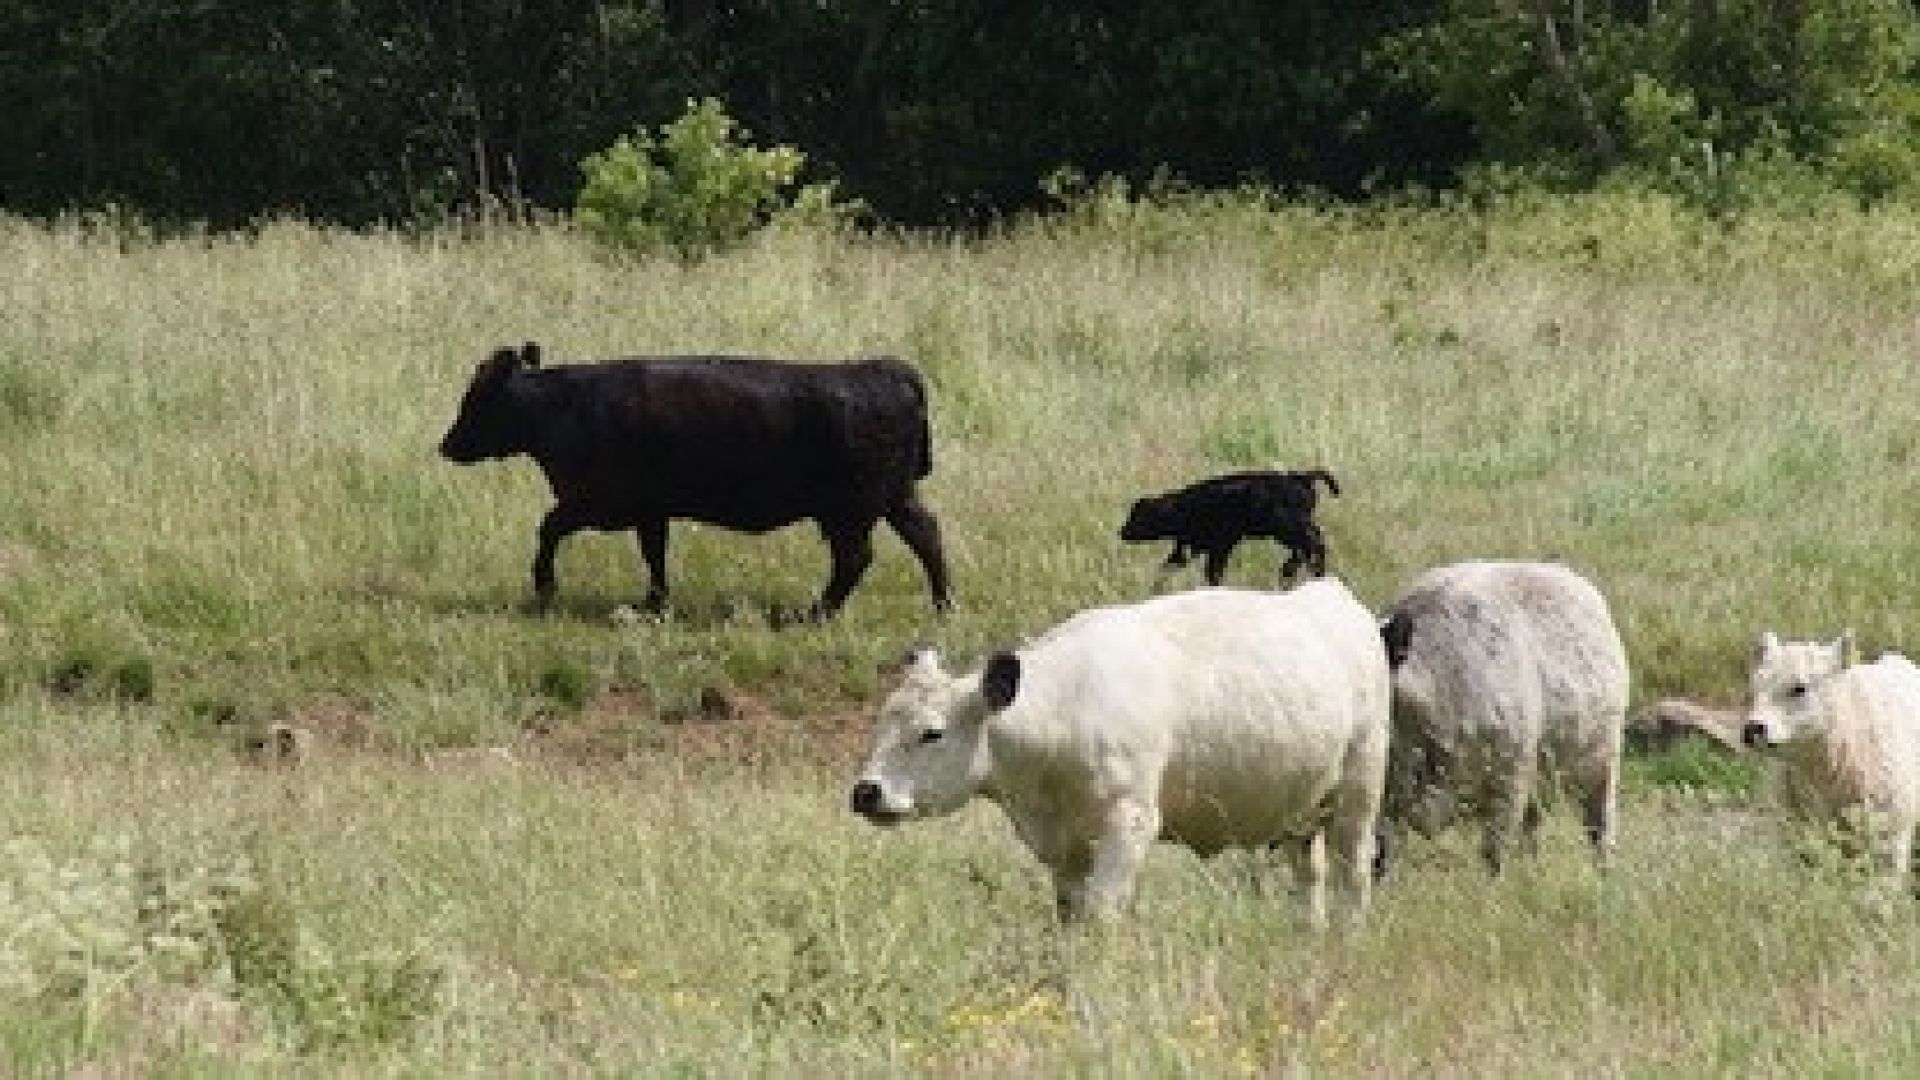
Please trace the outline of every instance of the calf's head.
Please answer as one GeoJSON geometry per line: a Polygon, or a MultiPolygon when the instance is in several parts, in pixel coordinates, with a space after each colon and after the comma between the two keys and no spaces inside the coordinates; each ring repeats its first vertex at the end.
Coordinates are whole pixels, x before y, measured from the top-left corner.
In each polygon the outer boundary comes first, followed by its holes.
{"type": "Polygon", "coordinates": [[[1833,680],[1849,666],[1853,634],[1849,630],[1831,642],[1781,642],[1771,631],[1762,635],[1754,649],[1750,679],[1752,702],[1741,740],[1750,747],[1773,746],[1823,736],[1831,726],[1835,704],[1831,692],[1833,680]]]}
{"type": "Polygon", "coordinates": [[[531,341],[517,350],[507,346],[496,350],[478,365],[462,400],[457,417],[441,441],[438,452],[450,461],[465,464],[506,457],[529,450],[527,426],[514,385],[515,374],[539,366],[540,348],[531,341]]]}
{"type": "Polygon", "coordinates": [[[868,761],[851,789],[850,809],[877,824],[890,825],[911,818],[943,815],[957,810],[988,784],[990,765],[985,732],[988,716],[1012,704],[1020,682],[1020,663],[1015,653],[995,653],[978,675],[951,675],[943,670],[937,652],[918,650],[908,658],[900,685],[886,699],[880,709],[874,745],[868,761]]]}
{"type": "Polygon", "coordinates": [[[1120,540],[1127,543],[1141,543],[1173,537],[1179,528],[1173,508],[1165,496],[1156,496],[1135,500],[1119,533],[1120,540]]]}

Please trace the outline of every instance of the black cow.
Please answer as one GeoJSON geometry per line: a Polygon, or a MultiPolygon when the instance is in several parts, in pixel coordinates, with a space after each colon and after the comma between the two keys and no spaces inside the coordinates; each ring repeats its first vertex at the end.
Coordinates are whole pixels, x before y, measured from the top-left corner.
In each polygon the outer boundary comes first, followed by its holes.
{"type": "Polygon", "coordinates": [[[760,358],[707,356],[646,358],[541,369],[539,346],[529,342],[520,349],[500,348],[479,365],[439,453],[461,465],[528,453],[545,473],[556,502],[539,526],[532,576],[536,602],[545,609],[556,592],[554,555],[561,540],[580,529],[635,530],[650,577],[644,608],[657,612],[669,598],[665,560],[669,521],[684,518],[757,534],[807,519],[817,523],[830,549],[831,575],[811,614],[824,618],[837,612],[872,560],[871,531],[884,518],[922,562],[937,610],[949,607],[947,572],[936,518],[917,498],[916,483],[932,469],[925,386],[916,371],[889,357],[839,364],[788,364],[760,358]]]}
{"type": "Polygon", "coordinates": [[[1216,476],[1175,491],[1134,501],[1120,534],[1122,542],[1139,543],[1170,539],[1175,543],[1163,566],[1168,570],[1185,566],[1195,551],[1205,556],[1204,573],[1207,583],[1218,586],[1236,544],[1248,536],[1269,536],[1291,552],[1279,573],[1287,580],[1305,565],[1316,575],[1325,574],[1327,555],[1323,534],[1312,518],[1317,500],[1315,482],[1323,483],[1332,495],[1341,493],[1332,474],[1322,468],[1295,472],[1256,470],[1216,476]]]}

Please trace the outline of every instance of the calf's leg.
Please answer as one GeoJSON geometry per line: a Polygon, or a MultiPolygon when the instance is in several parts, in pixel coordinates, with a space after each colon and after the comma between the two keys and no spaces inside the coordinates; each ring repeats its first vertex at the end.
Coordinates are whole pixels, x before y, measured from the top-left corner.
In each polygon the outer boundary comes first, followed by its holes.
{"type": "Polygon", "coordinates": [[[1163,571],[1177,570],[1186,566],[1190,559],[1190,555],[1186,542],[1177,540],[1161,566],[1163,571]]]}
{"type": "Polygon", "coordinates": [[[1236,545],[1236,541],[1228,541],[1222,546],[1206,549],[1203,570],[1205,579],[1209,585],[1219,586],[1236,545]]]}
{"type": "Polygon", "coordinates": [[[1327,564],[1326,545],[1321,531],[1311,520],[1286,520],[1274,533],[1275,539],[1290,552],[1278,573],[1283,582],[1290,580],[1303,568],[1315,576],[1325,576],[1327,564]]]}
{"type": "Polygon", "coordinates": [[[937,518],[916,499],[910,499],[886,515],[886,521],[908,546],[921,564],[927,578],[935,610],[943,612],[951,609],[948,575],[937,518]]]}

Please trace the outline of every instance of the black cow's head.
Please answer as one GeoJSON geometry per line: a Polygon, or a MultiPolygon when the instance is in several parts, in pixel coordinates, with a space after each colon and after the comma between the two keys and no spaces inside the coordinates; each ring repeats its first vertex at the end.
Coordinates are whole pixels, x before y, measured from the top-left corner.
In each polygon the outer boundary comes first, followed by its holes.
{"type": "Polygon", "coordinates": [[[1136,500],[1133,504],[1119,534],[1121,541],[1128,543],[1138,543],[1173,537],[1179,530],[1179,523],[1169,500],[1164,495],[1136,500]]]}
{"type": "Polygon", "coordinates": [[[513,376],[520,371],[538,367],[541,353],[537,344],[529,342],[517,350],[510,347],[498,348],[478,366],[463,398],[455,422],[443,438],[438,449],[443,457],[463,465],[528,451],[528,432],[513,390],[513,376]]]}

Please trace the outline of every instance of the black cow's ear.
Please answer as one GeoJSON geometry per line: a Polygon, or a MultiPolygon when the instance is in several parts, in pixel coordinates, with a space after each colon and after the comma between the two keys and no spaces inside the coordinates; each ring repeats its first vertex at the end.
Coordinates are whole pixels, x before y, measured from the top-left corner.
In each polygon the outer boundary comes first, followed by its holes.
{"type": "Polygon", "coordinates": [[[1387,657],[1390,670],[1397,669],[1405,662],[1410,646],[1413,624],[1412,620],[1406,613],[1395,613],[1380,624],[1380,633],[1387,657]]]}
{"type": "Polygon", "coordinates": [[[982,676],[981,689],[983,698],[989,707],[996,711],[1004,709],[1011,705],[1016,697],[1021,676],[1021,665],[1017,655],[1009,651],[999,651],[991,655],[986,663],[982,676]]]}
{"type": "Polygon", "coordinates": [[[539,367],[541,360],[541,348],[536,342],[528,341],[522,347],[520,354],[520,362],[523,367],[530,369],[539,367]]]}
{"type": "Polygon", "coordinates": [[[492,384],[504,380],[510,376],[517,366],[519,361],[518,355],[512,347],[501,347],[493,350],[485,361],[478,366],[474,382],[484,384],[492,384]]]}

